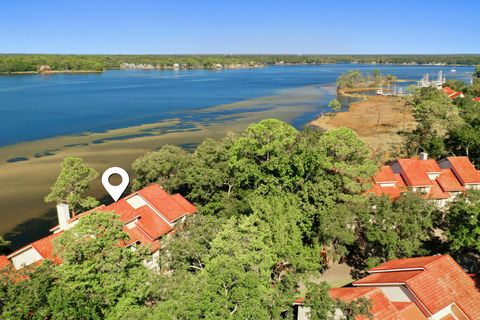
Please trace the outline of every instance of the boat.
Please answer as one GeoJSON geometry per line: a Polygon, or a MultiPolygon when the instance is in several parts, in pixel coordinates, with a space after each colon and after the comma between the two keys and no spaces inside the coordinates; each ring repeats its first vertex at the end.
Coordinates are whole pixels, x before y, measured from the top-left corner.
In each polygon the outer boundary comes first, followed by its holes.
{"type": "Polygon", "coordinates": [[[456,69],[451,69],[450,72],[454,73],[455,71],[456,73],[456,69]]]}

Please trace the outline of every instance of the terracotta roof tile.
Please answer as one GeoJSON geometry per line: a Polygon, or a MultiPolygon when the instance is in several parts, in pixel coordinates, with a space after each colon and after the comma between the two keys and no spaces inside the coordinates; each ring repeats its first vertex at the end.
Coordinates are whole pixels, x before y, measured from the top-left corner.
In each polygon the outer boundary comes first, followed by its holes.
{"type": "Polygon", "coordinates": [[[448,87],[443,87],[442,90],[449,98],[453,99],[462,95],[464,93],[462,92],[458,92],[448,87]]]}
{"type": "Polygon", "coordinates": [[[391,302],[398,311],[401,316],[406,320],[425,320],[427,319],[420,309],[418,307],[414,302],[391,302]]]}
{"type": "Polygon", "coordinates": [[[447,199],[449,198],[449,194],[443,191],[443,189],[442,189],[436,179],[435,181],[432,181],[433,185],[430,190],[430,192],[424,197],[431,199],[447,199]]]}
{"type": "Polygon", "coordinates": [[[450,169],[442,169],[442,173],[440,175],[437,179],[437,181],[441,188],[446,192],[455,192],[464,191],[465,189],[458,180],[454,174],[450,169]]]}
{"type": "MultiPolygon", "coordinates": [[[[373,320],[405,320],[391,302],[387,298],[379,288],[339,288],[329,289],[330,296],[334,299],[339,299],[348,302],[355,300],[362,297],[368,299],[371,303],[371,307],[370,312],[373,316],[373,320]]],[[[367,318],[357,315],[356,320],[362,320],[367,318]]]]}
{"type": "Polygon", "coordinates": [[[441,256],[437,256],[413,258],[390,261],[370,270],[371,275],[354,283],[355,284],[372,285],[384,283],[389,280],[392,283],[404,283],[422,303],[432,315],[444,308],[454,303],[471,319],[475,319],[480,313],[480,292],[474,282],[450,256],[446,255],[441,256]],[[404,270],[410,268],[420,268],[425,269],[418,271],[394,271],[397,270],[404,270]]]}
{"type": "Polygon", "coordinates": [[[379,271],[397,270],[412,269],[424,269],[426,265],[430,263],[438,260],[444,257],[441,255],[430,256],[409,258],[401,259],[391,260],[369,270],[370,273],[373,273],[379,271]]]}
{"type": "Polygon", "coordinates": [[[48,259],[56,263],[61,263],[60,259],[54,255],[53,250],[53,241],[63,233],[61,232],[53,234],[52,234],[48,236],[34,242],[30,245],[42,256],[43,259],[48,259]]]}
{"type": "Polygon", "coordinates": [[[447,157],[446,159],[450,164],[454,172],[461,181],[465,184],[473,183],[480,184],[480,173],[478,172],[470,161],[468,157],[460,156],[462,157],[447,157]]]}
{"type": "Polygon", "coordinates": [[[426,172],[441,172],[441,168],[438,166],[437,162],[433,159],[422,160],[414,158],[409,159],[398,159],[397,161],[402,169],[402,175],[406,181],[408,186],[431,186],[432,182],[428,176],[426,172]]]}
{"type": "Polygon", "coordinates": [[[5,268],[10,265],[10,260],[6,257],[8,256],[0,255],[0,270],[4,269],[5,268]]]}
{"type": "Polygon", "coordinates": [[[192,213],[196,211],[191,212],[190,208],[187,209],[180,205],[178,201],[178,197],[175,199],[166,192],[157,184],[153,184],[137,192],[154,207],[171,222],[172,222],[184,216],[192,213]]]}
{"type": "Polygon", "coordinates": [[[386,182],[395,182],[397,181],[393,171],[392,170],[390,166],[382,166],[378,172],[373,178],[373,179],[375,183],[386,182]]]}
{"type": "Polygon", "coordinates": [[[366,277],[354,282],[354,285],[377,284],[402,284],[406,282],[406,281],[415,277],[422,273],[422,271],[398,271],[396,272],[389,272],[373,273],[366,277]]]}

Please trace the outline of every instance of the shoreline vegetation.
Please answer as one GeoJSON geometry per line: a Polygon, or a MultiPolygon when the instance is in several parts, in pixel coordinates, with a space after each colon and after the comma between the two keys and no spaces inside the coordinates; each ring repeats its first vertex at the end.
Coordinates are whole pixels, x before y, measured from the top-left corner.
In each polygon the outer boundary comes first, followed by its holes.
{"type": "Polygon", "coordinates": [[[0,54],[0,75],[17,74],[45,74],[68,73],[99,73],[109,70],[124,70],[128,69],[151,70],[211,69],[238,69],[255,68],[276,65],[311,65],[352,63],[350,64],[371,64],[386,65],[384,64],[450,66],[469,65],[476,65],[480,63],[480,55],[471,54],[457,55],[67,55],[45,54],[0,54]]]}
{"type": "Polygon", "coordinates": [[[391,87],[400,82],[409,82],[410,80],[398,79],[393,75],[383,75],[377,69],[370,73],[364,74],[356,70],[351,70],[337,78],[337,96],[361,99],[350,104],[347,111],[341,112],[326,113],[309,123],[323,131],[336,128],[345,127],[352,129],[370,148],[377,159],[384,162],[399,153],[399,149],[405,141],[401,133],[414,130],[417,125],[413,115],[411,107],[405,97],[392,96],[367,95],[363,92],[375,92],[378,88],[391,87]]]}
{"type": "Polygon", "coordinates": [[[411,131],[415,129],[416,123],[411,110],[404,98],[397,97],[377,96],[371,96],[356,94],[351,94],[348,90],[339,92],[339,95],[346,94],[351,97],[364,99],[350,104],[347,111],[336,113],[326,113],[309,123],[310,125],[325,131],[336,128],[345,127],[352,129],[372,150],[376,158],[383,162],[391,158],[392,154],[397,153],[402,144],[404,139],[400,132],[403,131],[411,131]]]}

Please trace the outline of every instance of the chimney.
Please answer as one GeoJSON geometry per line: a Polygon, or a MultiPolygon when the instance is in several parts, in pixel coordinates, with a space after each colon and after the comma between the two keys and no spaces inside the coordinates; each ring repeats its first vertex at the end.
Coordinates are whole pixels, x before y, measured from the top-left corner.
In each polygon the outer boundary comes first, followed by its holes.
{"type": "Polygon", "coordinates": [[[419,156],[420,160],[427,160],[428,158],[428,153],[426,152],[420,152],[419,156]]]}
{"type": "Polygon", "coordinates": [[[63,203],[57,205],[57,212],[59,224],[59,228],[60,230],[64,230],[68,229],[68,221],[70,218],[70,214],[68,205],[63,203]]]}

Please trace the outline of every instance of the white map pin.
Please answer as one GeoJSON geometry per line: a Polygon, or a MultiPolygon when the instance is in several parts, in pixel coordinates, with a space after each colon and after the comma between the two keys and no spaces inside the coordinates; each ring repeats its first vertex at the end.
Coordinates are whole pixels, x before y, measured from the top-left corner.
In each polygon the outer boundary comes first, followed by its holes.
{"type": "Polygon", "coordinates": [[[104,172],[102,176],[102,183],[107,192],[108,192],[115,202],[119,199],[127,187],[129,183],[129,176],[127,172],[123,169],[119,167],[111,167],[104,172]],[[109,182],[110,175],[117,174],[121,176],[122,180],[120,184],[115,186],[109,182]]]}

